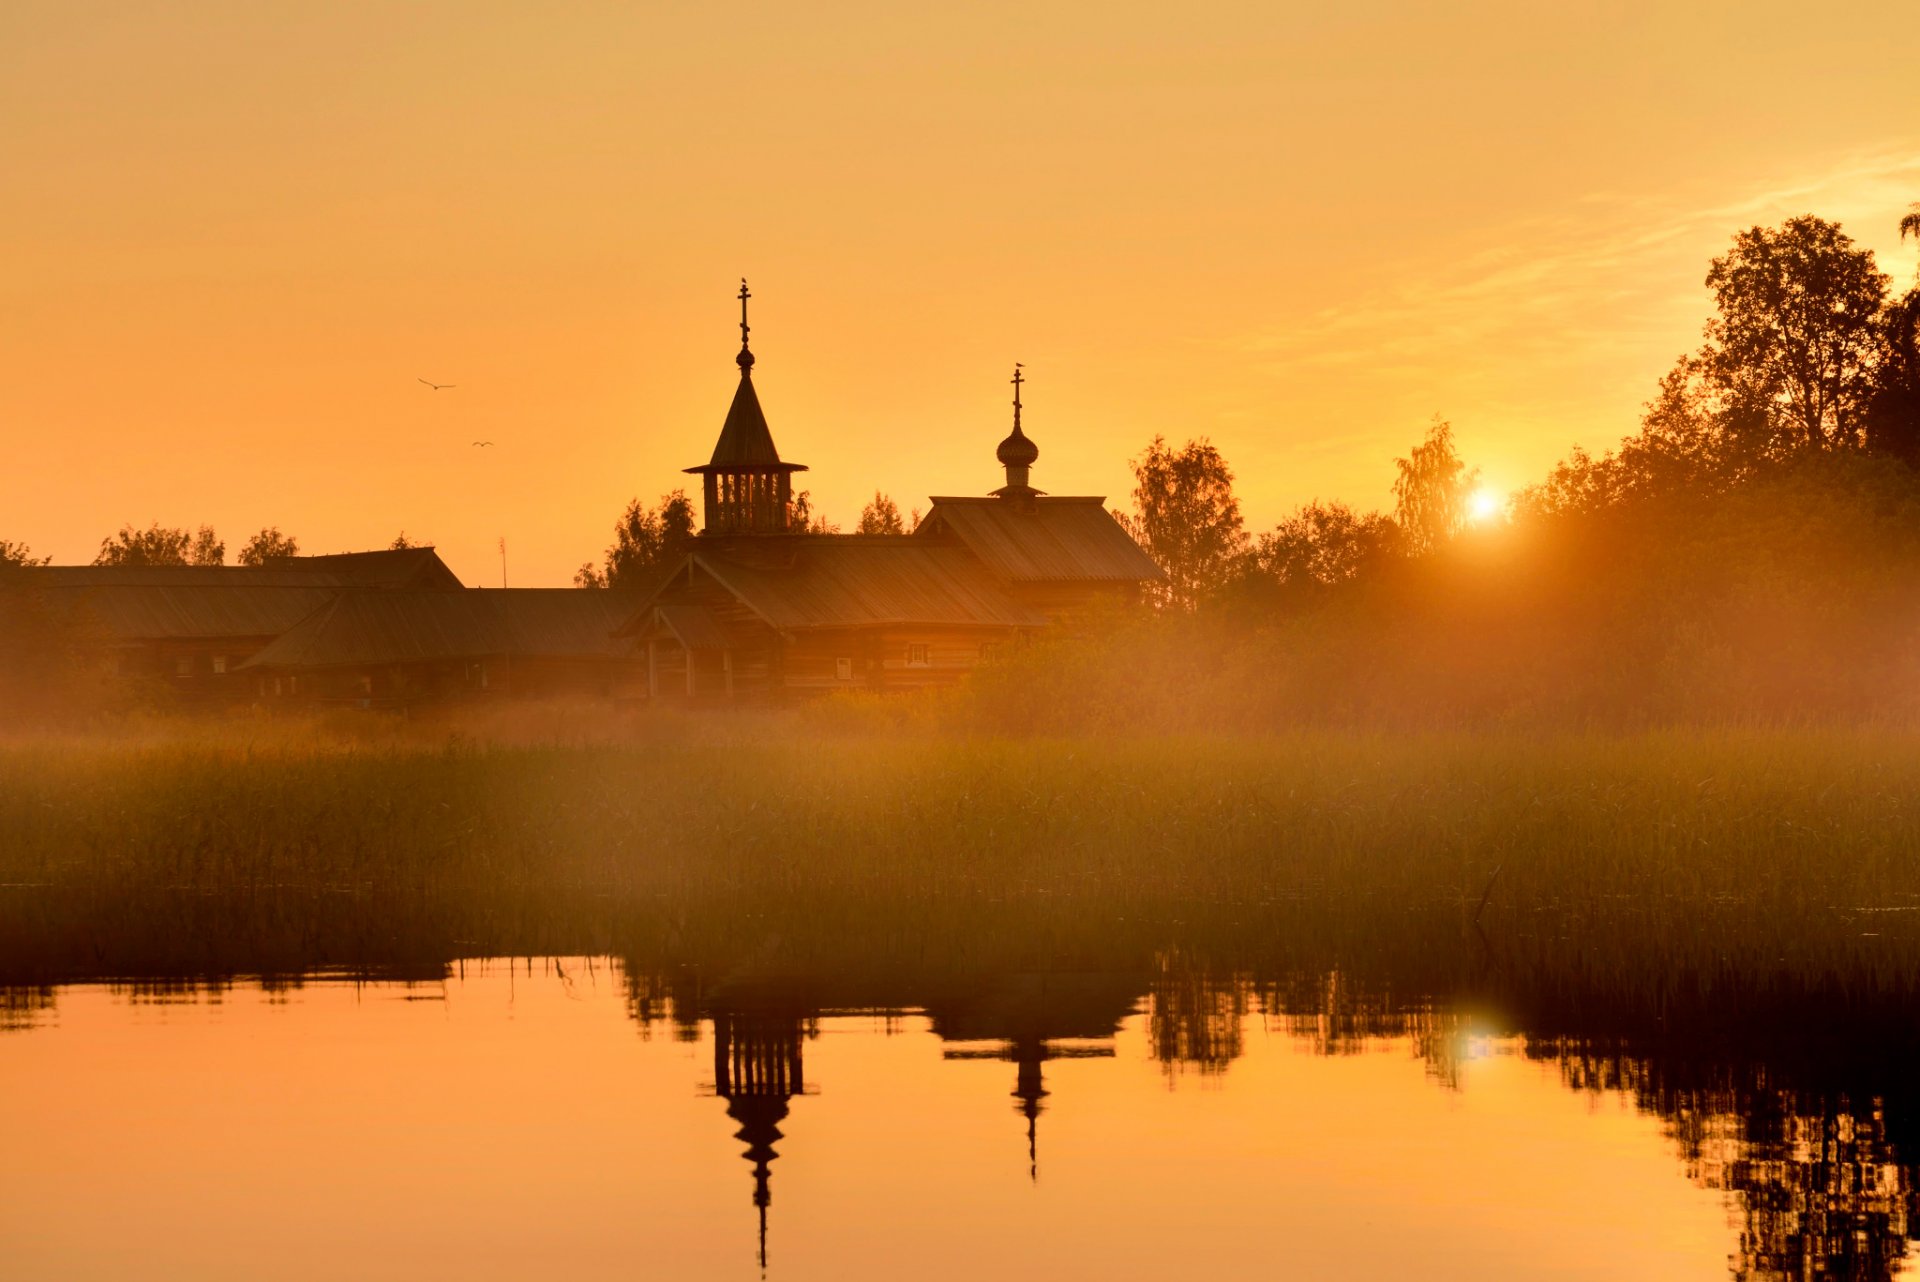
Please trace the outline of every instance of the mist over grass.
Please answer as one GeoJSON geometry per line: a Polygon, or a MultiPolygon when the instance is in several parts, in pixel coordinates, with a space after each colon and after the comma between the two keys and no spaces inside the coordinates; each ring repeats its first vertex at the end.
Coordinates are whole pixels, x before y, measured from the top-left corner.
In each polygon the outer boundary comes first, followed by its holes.
{"type": "Polygon", "coordinates": [[[221,931],[277,940],[289,963],[329,930],[355,933],[360,945],[409,934],[456,952],[588,951],[616,937],[644,939],[663,956],[778,954],[785,965],[852,951],[941,961],[1006,948],[1032,963],[1185,937],[1198,947],[1314,947],[1355,956],[1439,937],[1453,951],[1473,931],[1524,965],[1604,973],[1658,987],[1701,976],[1851,975],[1904,984],[1920,958],[1920,733],[1893,730],[1677,731],[1626,736],[1296,733],[1259,737],[956,738],[867,730],[794,738],[792,719],[748,717],[711,722],[703,740],[653,734],[545,744],[357,737],[77,739],[0,748],[0,912],[8,921],[0,964],[32,970],[36,956],[84,969],[148,949],[218,951],[221,931]]]}

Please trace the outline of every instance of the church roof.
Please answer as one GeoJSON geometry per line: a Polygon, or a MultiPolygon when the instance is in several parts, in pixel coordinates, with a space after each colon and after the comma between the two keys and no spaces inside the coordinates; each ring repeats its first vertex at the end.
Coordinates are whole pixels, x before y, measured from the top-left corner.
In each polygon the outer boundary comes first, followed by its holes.
{"type": "MultiPolygon", "coordinates": [[[[793,537],[784,545],[791,549],[791,561],[778,566],[716,551],[692,551],[681,570],[706,575],[776,630],[796,631],[889,625],[1018,628],[1043,626],[1046,618],[1011,599],[998,581],[965,549],[949,543],[896,536],[814,535],[793,537]]],[[[677,574],[655,600],[669,601],[682,576],[677,574]]]]}
{"type": "Polygon", "coordinates": [[[1164,579],[1165,575],[1105,509],[1102,497],[1039,497],[1019,504],[998,498],[933,497],[932,507],[916,531],[917,536],[951,535],[996,572],[1015,582],[1093,582],[1124,583],[1164,579]]]}
{"type": "Polygon", "coordinates": [[[803,465],[784,463],[780,458],[748,371],[743,367],[742,375],[709,463],[686,471],[694,473],[728,470],[769,470],[800,471],[807,470],[803,465]]]}

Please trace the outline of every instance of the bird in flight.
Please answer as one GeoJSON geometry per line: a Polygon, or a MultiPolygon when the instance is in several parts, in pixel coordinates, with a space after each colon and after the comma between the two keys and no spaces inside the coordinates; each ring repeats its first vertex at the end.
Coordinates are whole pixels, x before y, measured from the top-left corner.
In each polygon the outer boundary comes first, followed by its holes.
{"type": "Polygon", "coordinates": [[[488,440],[486,441],[475,441],[471,443],[477,447],[485,447],[490,446],[494,443],[488,440]]]}
{"type": "Polygon", "coordinates": [[[456,387],[456,385],[448,384],[436,384],[422,378],[416,381],[419,381],[434,391],[456,387]]]}

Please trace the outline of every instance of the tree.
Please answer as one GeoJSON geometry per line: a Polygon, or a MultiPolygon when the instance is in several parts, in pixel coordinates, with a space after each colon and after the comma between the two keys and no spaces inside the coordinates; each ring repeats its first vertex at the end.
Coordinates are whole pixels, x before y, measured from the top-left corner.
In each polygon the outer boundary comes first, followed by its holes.
{"type": "Polygon", "coordinates": [[[387,550],[392,551],[408,550],[418,546],[415,542],[411,541],[405,531],[401,530],[389,545],[387,550]]]}
{"type": "Polygon", "coordinates": [[[1395,459],[1398,474],[1393,485],[1396,507],[1394,518],[1410,554],[1423,555],[1443,546],[1464,526],[1468,518],[1468,500],[1478,480],[1478,470],[1468,468],[1455,452],[1450,424],[1436,418],[1423,442],[1412,449],[1408,457],[1395,459]]]}
{"type": "Polygon", "coordinates": [[[615,541],[605,552],[602,567],[585,562],[575,576],[576,587],[609,588],[634,585],[640,572],[666,562],[676,547],[694,535],[694,507],[684,491],[676,490],[662,497],[656,508],[649,508],[637,499],[631,501],[615,525],[615,541]]]}
{"type": "Polygon", "coordinates": [[[94,563],[100,565],[144,566],[219,565],[224,561],[225,546],[210,527],[204,525],[191,533],[185,529],[161,527],[156,523],[144,530],[138,530],[127,524],[115,535],[103,540],[94,563]]]}
{"type": "MultiPolygon", "coordinates": [[[[1888,301],[1879,322],[1881,345],[1879,364],[1868,408],[1866,429],[1868,449],[1899,458],[1920,467],[1920,280],[1902,296],[1888,301]]],[[[1902,242],[1910,235],[1920,241],[1920,204],[1915,204],[1899,225],[1902,242]]]]}
{"type": "Polygon", "coordinates": [[[1135,476],[1135,517],[1126,524],[1130,533],[1169,576],[1154,591],[1163,606],[1190,612],[1230,579],[1246,552],[1247,541],[1237,500],[1232,491],[1233,472],[1217,449],[1203,437],[1176,451],[1157,435],[1141,456],[1130,463],[1135,476]]]}
{"type": "Polygon", "coordinates": [[[0,539],[0,572],[17,568],[45,565],[50,563],[51,557],[36,557],[26,544],[0,539]]]}
{"type": "Polygon", "coordinates": [[[839,532],[839,527],[825,518],[814,514],[808,491],[800,491],[792,496],[789,517],[789,529],[810,534],[834,534],[839,532]]]}
{"type": "Polygon", "coordinates": [[[1342,502],[1322,503],[1317,500],[1302,507],[1256,541],[1252,556],[1254,569],[1284,586],[1331,586],[1358,578],[1368,567],[1393,552],[1400,534],[1392,521],[1379,513],[1358,514],[1342,502]]]}
{"type": "Polygon", "coordinates": [[[907,533],[898,505],[882,492],[876,490],[874,498],[862,511],[858,527],[858,534],[901,535],[907,533]]]}
{"type": "Polygon", "coordinates": [[[244,566],[261,566],[274,559],[293,557],[298,555],[297,539],[282,534],[276,526],[263,528],[249,539],[237,556],[237,564],[244,566]]]}
{"type": "Polygon", "coordinates": [[[1736,235],[1732,252],[1713,261],[1705,283],[1714,291],[1719,314],[1707,326],[1702,366],[1728,414],[1759,416],[1785,448],[1833,449],[1861,445],[1879,345],[1876,326],[1889,281],[1876,269],[1871,251],[1857,250],[1837,224],[1804,215],[1773,229],[1756,227],[1736,235]]]}

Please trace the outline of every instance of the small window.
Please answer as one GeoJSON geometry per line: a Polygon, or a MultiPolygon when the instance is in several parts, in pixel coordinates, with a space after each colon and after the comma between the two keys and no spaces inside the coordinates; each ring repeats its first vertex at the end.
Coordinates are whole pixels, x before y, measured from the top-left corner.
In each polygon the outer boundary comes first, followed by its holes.
{"type": "Polygon", "coordinates": [[[274,696],[279,697],[283,695],[283,683],[281,677],[275,677],[272,684],[274,696]]]}
{"type": "Polygon", "coordinates": [[[840,681],[851,681],[853,676],[853,659],[845,657],[835,658],[835,678],[840,681]]]}
{"type": "Polygon", "coordinates": [[[293,695],[298,695],[298,680],[297,676],[288,676],[287,681],[288,694],[293,695]]]}
{"type": "Polygon", "coordinates": [[[1000,646],[995,642],[990,641],[981,643],[979,650],[980,661],[985,662],[994,658],[998,652],[1000,646]]]}
{"type": "Polygon", "coordinates": [[[191,656],[180,656],[175,659],[175,673],[178,678],[190,678],[193,673],[193,664],[191,656]]]}
{"type": "Polygon", "coordinates": [[[907,649],[907,666],[921,667],[930,666],[929,647],[926,643],[911,643],[907,649]]]}
{"type": "Polygon", "coordinates": [[[373,695],[374,680],[371,675],[362,675],[359,679],[359,685],[361,694],[365,696],[369,696],[373,695]]]}
{"type": "Polygon", "coordinates": [[[227,671],[227,656],[223,655],[216,655],[211,658],[212,670],[214,674],[225,674],[227,671]]]}

